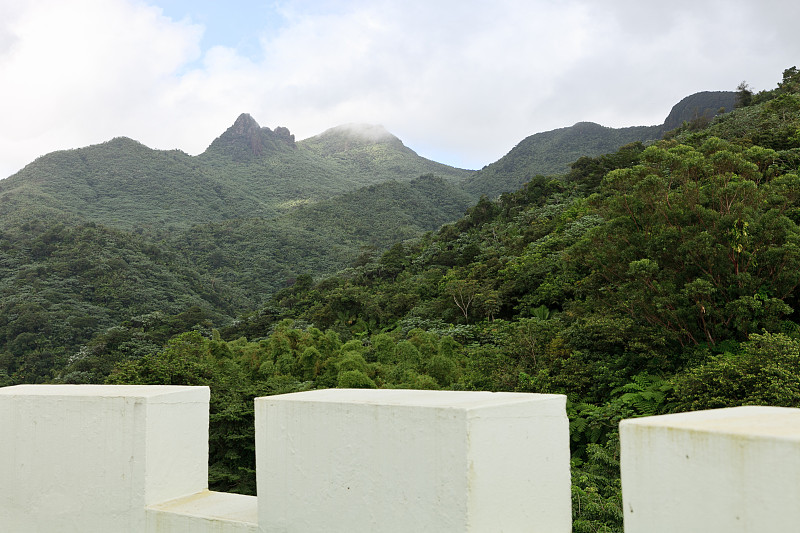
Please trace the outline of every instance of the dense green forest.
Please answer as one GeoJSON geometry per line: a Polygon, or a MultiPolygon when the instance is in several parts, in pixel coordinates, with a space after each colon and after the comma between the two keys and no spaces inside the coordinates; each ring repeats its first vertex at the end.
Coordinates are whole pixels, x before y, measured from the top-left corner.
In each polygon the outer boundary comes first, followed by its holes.
{"type": "MultiPolygon", "coordinates": [[[[420,157],[380,126],[350,125],[337,127],[298,143],[286,128],[263,128],[245,113],[199,156],[151,149],[131,139],[119,138],[99,145],[43,155],[16,175],[0,182],[0,260],[4,268],[0,296],[0,375],[18,382],[48,381],[93,337],[120,322],[153,313],[175,314],[194,306],[219,323],[265,305],[272,294],[306,274],[318,279],[352,265],[364,265],[396,243],[416,238],[460,217],[482,194],[515,190],[536,171],[557,160],[563,168],[577,154],[603,153],[631,140],[619,132],[649,131],[653,128],[614,129],[597,126],[592,135],[581,135],[579,124],[570,129],[569,143],[558,129],[554,140],[542,133],[528,138],[498,162],[478,172],[459,170],[420,157]]],[[[689,106],[678,104],[669,116],[688,113],[689,106]]]]}
{"type": "MultiPolygon", "coordinates": [[[[525,175],[535,165],[523,152],[523,142],[512,152],[522,187],[474,201],[460,186],[481,174],[385,180],[334,198],[318,198],[280,214],[193,222],[170,233],[136,224],[127,231],[81,220],[79,210],[60,213],[56,223],[28,221],[8,205],[21,197],[0,191],[6,216],[0,239],[2,278],[0,337],[0,386],[19,382],[197,384],[211,386],[210,485],[212,489],[254,493],[253,397],[325,387],[368,387],[546,392],[567,394],[572,444],[574,532],[622,531],[617,424],[621,418],[744,404],[800,406],[800,226],[800,73],[791,67],[775,89],[757,93],[740,86],[736,109],[712,119],[688,119],[661,140],[638,139],[608,153],[581,156],[561,175],[525,175]],[[328,277],[310,267],[305,246],[331,249],[328,277]],[[259,281],[274,269],[285,283],[270,284],[259,281]],[[336,241],[338,223],[351,241],[336,241]]],[[[299,150],[287,130],[254,130],[247,121],[239,125],[249,145],[217,143],[214,159],[244,159],[247,166],[271,151],[299,150]]],[[[309,145],[308,151],[328,159],[338,159],[350,141],[342,137],[328,151],[309,145]]],[[[370,167],[369,142],[346,168],[370,167]]],[[[502,159],[491,175],[502,176],[502,159]]]]}

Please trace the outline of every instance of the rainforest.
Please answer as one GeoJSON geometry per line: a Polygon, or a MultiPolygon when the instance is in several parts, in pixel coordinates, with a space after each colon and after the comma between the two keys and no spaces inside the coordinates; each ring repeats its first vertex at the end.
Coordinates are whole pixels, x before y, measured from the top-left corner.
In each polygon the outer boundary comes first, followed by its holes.
{"type": "Polygon", "coordinates": [[[211,387],[210,488],[254,494],[253,397],[330,387],[474,390],[558,393],[567,395],[572,449],[573,529],[577,532],[621,532],[618,424],[624,418],[748,404],[800,407],[800,71],[786,68],[776,88],[754,93],[743,83],[736,92],[705,93],[675,109],[664,126],[615,129],[587,123],[526,138],[505,157],[477,172],[457,169],[423,159],[381,128],[348,125],[297,143],[286,128],[266,129],[244,114],[200,156],[152,150],[130,139],[45,155],[0,184],[0,386],[22,383],[204,384],[211,387]]]}

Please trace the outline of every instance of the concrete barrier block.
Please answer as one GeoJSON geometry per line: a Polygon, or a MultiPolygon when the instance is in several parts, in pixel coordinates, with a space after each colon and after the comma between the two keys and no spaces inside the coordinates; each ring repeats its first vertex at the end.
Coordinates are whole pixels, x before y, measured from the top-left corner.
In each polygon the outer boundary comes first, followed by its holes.
{"type": "Polygon", "coordinates": [[[145,505],[198,492],[207,488],[208,428],[209,389],[203,387],[158,386],[22,385],[0,389],[0,531],[79,533],[140,533],[145,530],[145,505]]]}
{"type": "Polygon", "coordinates": [[[625,420],[620,425],[622,483],[625,533],[696,531],[707,533],[757,532],[762,533],[797,531],[800,520],[800,409],[750,406],[625,420]]]}
{"type": "Polygon", "coordinates": [[[563,396],[480,392],[330,389],[256,399],[256,441],[258,468],[259,522],[262,532],[332,533],[361,531],[380,532],[528,532],[567,533],[571,528],[568,420],[563,396]]]}

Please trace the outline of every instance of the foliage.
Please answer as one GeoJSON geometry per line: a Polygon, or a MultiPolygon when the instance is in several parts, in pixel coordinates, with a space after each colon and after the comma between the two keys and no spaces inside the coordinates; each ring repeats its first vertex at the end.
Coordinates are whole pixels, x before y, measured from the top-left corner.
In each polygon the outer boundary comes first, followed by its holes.
{"type": "Polygon", "coordinates": [[[588,122],[580,122],[572,126],[535,134],[523,140],[503,158],[487,166],[465,180],[464,187],[477,198],[481,193],[493,197],[516,190],[536,175],[549,175],[566,173],[571,163],[582,157],[594,157],[617,150],[621,146],[635,142],[653,141],[660,138],[662,134],[662,126],[641,126],[615,129],[588,122]]]}
{"type": "Polygon", "coordinates": [[[800,407],[800,340],[778,333],[751,334],[749,341],[742,343],[737,351],[717,354],[701,365],[687,370],[675,378],[675,401],[679,410],[691,410],[748,405],[767,405],[793,407],[800,407]]]}
{"type": "Polygon", "coordinates": [[[395,143],[369,142],[362,147],[368,152],[357,156],[348,152],[334,159],[320,152],[320,146],[336,142],[325,135],[295,145],[292,135],[284,128],[261,128],[248,115],[243,115],[201,155],[193,157],[177,150],[167,151],[153,150],[131,139],[117,138],[105,143],[84,148],[56,152],[40,157],[15,175],[0,182],[0,221],[21,213],[59,213],[124,230],[148,231],[162,235],[197,225],[239,218],[270,218],[289,212],[296,206],[313,203],[387,181],[409,182],[424,174],[436,174],[457,183],[470,173],[422,158],[395,139],[395,143]],[[350,164],[357,159],[364,164],[350,164]]]}
{"type": "Polygon", "coordinates": [[[175,253],[131,234],[108,229],[92,223],[74,226],[57,223],[30,221],[16,227],[6,225],[0,239],[3,276],[0,280],[0,368],[15,382],[39,382],[50,378],[67,364],[86,357],[90,350],[86,345],[92,337],[133,316],[155,313],[175,314],[192,308],[214,320],[233,310],[214,292],[209,290],[207,280],[188,267],[175,253]]]}
{"type": "Polygon", "coordinates": [[[715,342],[727,338],[741,340],[762,328],[775,328],[792,309],[789,304],[800,279],[800,255],[798,225],[786,214],[796,202],[797,176],[770,169],[768,160],[778,155],[770,150],[742,149],[711,136],[700,147],[667,144],[649,147],[641,154],[642,164],[608,173],[604,182],[604,196],[595,199],[600,215],[608,222],[591,230],[586,246],[575,251],[593,271],[586,283],[607,288],[600,296],[604,304],[655,325],[681,343],[715,342]]]}
{"type": "Polygon", "coordinates": [[[589,445],[587,463],[574,459],[572,465],[572,491],[573,511],[572,520],[574,533],[621,533],[623,519],[621,489],[619,474],[619,458],[618,439],[611,439],[603,446],[596,444],[589,445]]]}
{"type": "MultiPolygon", "coordinates": [[[[797,288],[800,281],[800,112],[796,69],[788,69],[776,90],[754,94],[748,106],[677,130],[661,141],[615,136],[614,153],[578,153],[564,176],[546,177],[535,171],[548,136],[525,142],[457,188],[461,173],[408,176],[401,167],[416,156],[385,132],[338,130],[295,144],[287,130],[261,128],[244,118],[199,157],[159,152],[151,165],[179,162],[202,202],[220,206],[220,212],[178,216],[179,204],[159,205],[134,182],[117,210],[91,197],[104,189],[90,179],[121,180],[149,150],[126,140],[43,158],[0,189],[0,385],[29,381],[201,384],[211,386],[211,486],[218,490],[255,491],[251,401],[255,396],[330,387],[366,387],[539,392],[567,394],[572,449],[574,530],[621,531],[617,428],[622,418],[754,403],[800,407],[800,305],[797,288]],[[78,193],[57,206],[52,186],[67,176],[78,193]],[[142,201],[155,227],[137,227],[130,200],[142,201]],[[91,158],[118,154],[118,166],[107,169],[91,158]],[[32,215],[47,214],[47,223],[22,213],[36,203],[32,215]],[[377,184],[366,175],[383,173],[377,184]]],[[[600,141],[607,132],[581,123],[558,134],[600,141]]],[[[200,209],[191,199],[185,209],[200,209]]]]}

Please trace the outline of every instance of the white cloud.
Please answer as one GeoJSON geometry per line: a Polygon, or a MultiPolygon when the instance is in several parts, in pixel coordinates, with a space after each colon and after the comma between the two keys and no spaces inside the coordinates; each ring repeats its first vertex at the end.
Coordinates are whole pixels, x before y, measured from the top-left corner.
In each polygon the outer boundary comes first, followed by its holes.
{"type": "Polygon", "coordinates": [[[3,41],[13,43],[5,47],[0,62],[0,77],[3,81],[0,96],[0,113],[4,125],[0,140],[0,164],[3,170],[15,170],[44,152],[99,142],[117,135],[133,135],[143,121],[152,130],[158,129],[158,115],[150,112],[151,104],[181,65],[199,53],[198,42],[202,28],[173,22],[161,16],[158,9],[121,0],[36,0],[20,4],[13,17],[4,18],[3,41]]]}
{"type": "Polygon", "coordinates": [[[8,175],[41,154],[60,148],[79,147],[125,134],[156,148],[180,148],[198,154],[242,112],[250,112],[263,126],[286,126],[301,139],[337,125],[355,122],[381,123],[422,155],[475,168],[496,160],[527,135],[589,119],[611,126],[659,123],[679,99],[696,91],[732,89],[744,78],[758,89],[770,89],[800,54],[800,44],[793,25],[800,15],[800,5],[772,0],[772,7],[739,0],[726,1],[683,0],[662,4],[617,0],[602,3],[579,0],[422,1],[416,0],[285,1],[279,4],[280,15],[265,23],[260,55],[249,57],[223,45],[200,50],[203,27],[165,17],[160,9],[135,0],[34,0],[0,5],[0,111],[4,126],[0,135],[0,175],[8,175]]]}

